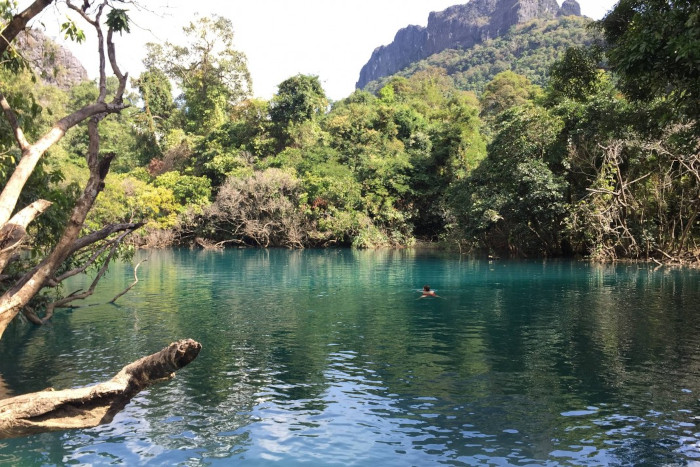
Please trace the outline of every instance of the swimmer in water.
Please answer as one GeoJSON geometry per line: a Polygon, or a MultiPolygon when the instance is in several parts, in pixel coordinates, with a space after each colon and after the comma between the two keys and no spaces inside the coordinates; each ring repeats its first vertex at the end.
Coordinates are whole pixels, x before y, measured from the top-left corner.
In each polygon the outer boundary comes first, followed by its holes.
{"type": "Polygon", "coordinates": [[[422,292],[422,296],[418,298],[433,297],[440,297],[434,292],[436,291],[431,290],[430,286],[428,285],[424,285],[422,292]]]}

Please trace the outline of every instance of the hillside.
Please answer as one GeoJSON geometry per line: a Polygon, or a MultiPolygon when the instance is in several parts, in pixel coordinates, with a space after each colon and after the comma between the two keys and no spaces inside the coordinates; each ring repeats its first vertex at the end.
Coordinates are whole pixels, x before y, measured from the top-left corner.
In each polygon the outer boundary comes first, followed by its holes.
{"type": "MultiPolygon", "coordinates": [[[[395,74],[407,77],[419,71],[434,67],[443,68],[454,81],[457,87],[463,90],[472,90],[480,94],[486,84],[499,72],[510,70],[526,76],[535,84],[544,85],[550,65],[561,56],[567,48],[573,46],[588,45],[594,41],[595,32],[588,27],[592,20],[579,16],[561,16],[556,18],[532,20],[528,23],[516,25],[506,34],[498,38],[487,40],[468,49],[448,49],[412,64],[395,74]]],[[[391,77],[387,76],[369,83],[363,89],[376,93],[391,77]]]]}
{"type": "Polygon", "coordinates": [[[527,23],[534,19],[549,19],[561,16],[580,15],[580,8],[576,0],[566,0],[560,9],[556,0],[472,0],[465,4],[455,5],[439,12],[433,12],[429,15],[427,27],[411,25],[398,31],[392,43],[376,48],[368,61],[361,70],[356,87],[361,90],[370,82],[396,73],[416,62],[448,49],[461,49],[466,50],[485,41],[499,37],[507,33],[515,25],[527,23]]]}

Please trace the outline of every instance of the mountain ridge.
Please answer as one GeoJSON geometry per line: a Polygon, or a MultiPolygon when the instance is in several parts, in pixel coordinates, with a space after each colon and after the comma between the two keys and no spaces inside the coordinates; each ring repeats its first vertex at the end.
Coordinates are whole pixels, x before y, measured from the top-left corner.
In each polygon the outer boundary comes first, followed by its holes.
{"type": "Polygon", "coordinates": [[[362,68],[355,88],[362,89],[369,83],[385,76],[391,75],[416,62],[447,49],[467,49],[492,38],[504,35],[514,25],[527,22],[533,19],[569,15],[580,15],[580,7],[575,0],[566,0],[560,8],[556,0],[472,0],[468,3],[452,6],[440,12],[430,12],[427,27],[411,25],[399,30],[392,43],[378,47],[374,50],[370,59],[362,68]]]}
{"type": "Polygon", "coordinates": [[[584,16],[565,16],[549,19],[536,19],[514,26],[506,34],[483,42],[468,49],[448,49],[413,63],[394,74],[380,78],[367,84],[363,90],[372,93],[376,93],[395,77],[409,77],[417,73],[437,68],[442,69],[452,80],[456,88],[465,91],[474,91],[478,96],[497,73],[508,70],[527,77],[534,84],[545,86],[549,73],[549,69],[556,60],[560,59],[568,47],[587,47],[600,41],[600,37],[588,26],[592,20],[584,16]]]}

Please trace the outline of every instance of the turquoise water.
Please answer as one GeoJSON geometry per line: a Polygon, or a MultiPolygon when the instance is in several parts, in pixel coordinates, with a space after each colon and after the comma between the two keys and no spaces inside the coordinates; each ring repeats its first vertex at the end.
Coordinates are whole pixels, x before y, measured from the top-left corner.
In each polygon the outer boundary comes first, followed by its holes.
{"type": "Polygon", "coordinates": [[[203,343],[201,355],[172,380],[141,393],[111,424],[86,430],[44,434],[21,439],[0,441],[0,463],[11,465],[93,464],[317,466],[332,465],[384,466],[477,465],[635,465],[688,464],[700,459],[700,341],[700,272],[691,270],[655,269],[645,265],[600,266],[568,261],[495,262],[461,259],[453,255],[417,251],[287,250],[236,250],[212,252],[170,250],[152,252],[139,269],[139,284],[115,305],[104,305],[134,279],[131,265],[114,265],[107,279],[83,308],[59,311],[51,324],[41,328],[15,323],[0,340],[0,394],[89,385],[111,377],[125,364],[186,336],[203,343]],[[442,298],[419,299],[422,285],[430,284],[442,298]]]}

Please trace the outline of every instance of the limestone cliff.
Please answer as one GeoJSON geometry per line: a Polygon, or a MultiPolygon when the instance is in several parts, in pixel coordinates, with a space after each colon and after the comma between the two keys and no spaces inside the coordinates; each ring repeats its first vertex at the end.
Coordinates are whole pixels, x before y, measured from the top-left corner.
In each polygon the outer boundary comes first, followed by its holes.
{"type": "Polygon", "coordinates": [[[581,14],[576,0],[565,0],[565,10],[560,9],[556,0],[472,0],[466,4],[453,6],[441,12],[432,12],[429,16],[427,27],[412,25],[398,31],[392,43],[375,49],[368,63],[362,68],[356,87],[362,89],[368,83],[379,78],[394,74],[412,63],[447,49],[467,49],[485,40],[503,35],[514,25],[535,19],[560,15],[581,14]]]}
{"type": "Polygon", "coordinates": [[[576,0],[564,0],[561,6],[560,10],[558,14],[561,16],[570,16],[572,15],[577,16],[581,16],[581,12],[580,7],[576,0]]]}
{"type": "Polygon", "coordinates": [[[67,49],[56,43],[39,31],[31,29],[21,33],[18,37],[18,48],[30,64],[35,73],[47,84],[52,84],[62,89],[67,89],[88,79],[86,70],[76,57],[67,49]]]}

